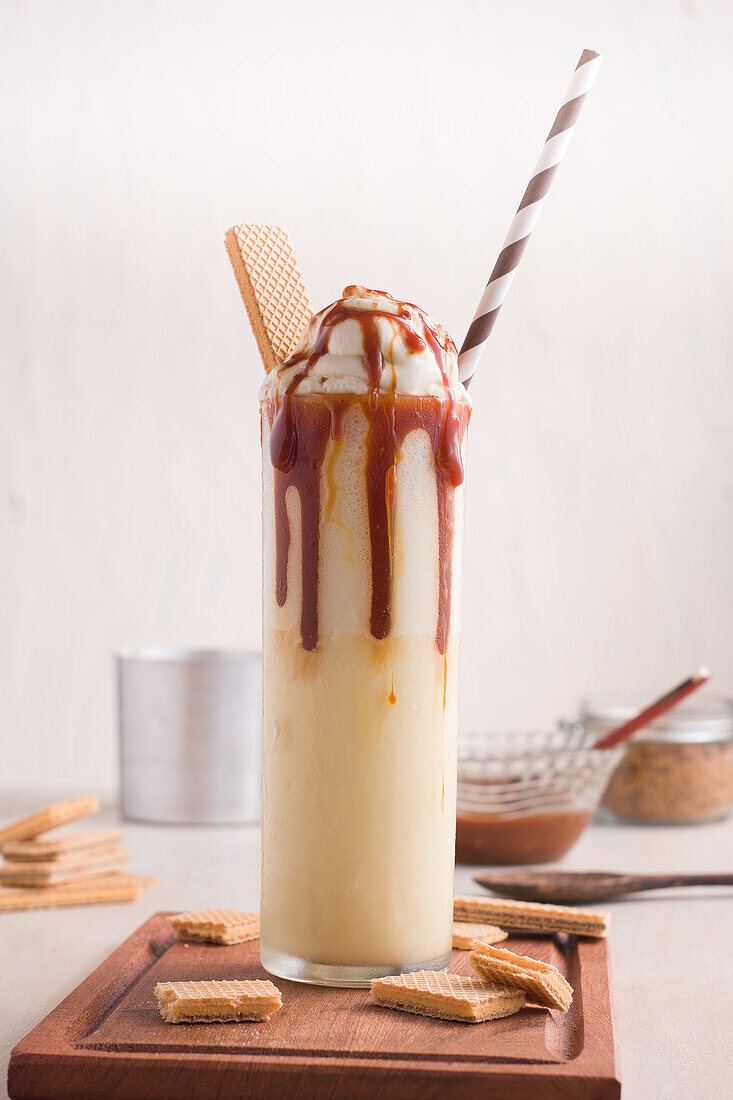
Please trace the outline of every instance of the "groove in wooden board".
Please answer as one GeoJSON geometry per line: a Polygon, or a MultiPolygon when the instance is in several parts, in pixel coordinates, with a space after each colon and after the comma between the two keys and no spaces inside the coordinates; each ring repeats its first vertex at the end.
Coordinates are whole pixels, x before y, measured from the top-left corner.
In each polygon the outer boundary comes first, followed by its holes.
{"type": "MultiPolygon", "coordinates": [[[[557,964],[576,988],[576,1007],[565,1016],[532,1009],[485,1025],[465,1025],[393,1012],[368,1004],[368,990],[328,990],[276,980],[283,993],[284,1009],[265,1024],[185,1025],[184,1034],[160,1020],[152,991],[158,979],[262,976],[256,942],[228,947],[173,942],[167,923],[160,914],[150,920],[15,1049],[10,1068],[11,1097],[74,1100],[166,1100],[193,1086],[215,1088],[220,1100],[240,1095],[241,1073],[247,1072],[248,1096],[331,1096],[340,1087],[356,1098],[378,1094],[408,1100],[413,1096],[465,1096],[465,1088],[480,1087],[482,1097],[500,1096],[508,1088],[516,1100],[543,1096],[618,1097],[607,983],[607,957],[604,943],[511,938],[511,948],[557,964]]],[[[465,952],[454,952],[454,971],[471,973],[465,952]]]]}
{"type": "MultiPolygon", "coordinates": [[[[546,1016],[545,1042],[547,1049],[559,1059],[568,1060],[578,1057],[584,1044],[583,993],[583,983],[581,979],[580,962],[576,937],[563,934],[558,934],[549,941],[551,948],[550,957],[545,960],[551,963],[561,972],[573,989],[573,1002],[566,1013],[548,1012],[546,1016]]],[[[523,948],[510,948],[520,954],[528,954],[535,958],[543,958],[537,950],[538,939],[526,940],[523,948]]]]}

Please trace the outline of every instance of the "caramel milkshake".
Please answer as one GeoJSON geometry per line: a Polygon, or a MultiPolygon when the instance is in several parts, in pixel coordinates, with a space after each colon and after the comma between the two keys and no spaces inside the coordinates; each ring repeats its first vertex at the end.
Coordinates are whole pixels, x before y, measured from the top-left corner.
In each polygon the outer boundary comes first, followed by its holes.
{"type": "Polygon", "coordinates": [[[350,286],[340,300],[315,315],[290,359],[268,375],[261,390],[263,461],[263,634],[264,668],[261,949],[262,964],[276,976],[328,984],[366,984],[371,978],[408,970],[441,969],[451,957],[464,447],[471,404],[458,378],[456,348],[447,333],[419,309],[383,293],[350,286]]]}

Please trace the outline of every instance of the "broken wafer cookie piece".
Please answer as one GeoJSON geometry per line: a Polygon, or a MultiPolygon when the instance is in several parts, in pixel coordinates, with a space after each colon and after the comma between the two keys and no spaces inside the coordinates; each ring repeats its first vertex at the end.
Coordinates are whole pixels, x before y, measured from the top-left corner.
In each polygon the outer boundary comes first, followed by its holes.
{"type": "Polygon", "coordinates": [[[34,839],[10,841],[2,845],[1,852],[7,861],[64,861],[75,859],[79,854],[110,848],[119,844],[123,835],[120,830],[99,830],[101,831],[71,832],[55,836],[41,837],[34,839]]]}
{"type": "Polygon", "coordinates": [[[93,795],[85,796],[50,805],[28,816],[0,828],[0,847],[10,840],[23,840],[35,837],[48,831],[77,820],[99,810],[99,800],[93,795]]]}
{"type": "Polygon", "coordinates": [[[233,227],[226,232],[225,243],[266,371],[271,371],[292,353],[312,315],[311,303],[288,235],[281,227],[245,223],[233,227]]]}
{"type": "Polygon", "coordinates": [[[563,1012],[567,1011],[573,1000],[573,989],[556,967],[546,963],[477,941],[468,959],[474,970],[484,981],[503,984],[523,990],[531,1002],[545,1007],[558,1009],[563,1012]]]}
{"type": "Polygon", "coordinates": [[[479,979],[441,972],[422,971],[380,978],[371,982],[371,993],[375,1002],[382,1006],[408,1012],[449,1020],[477,1023],[514,1014],[525,1004],[525,995],[521,990],[498,984],[489,984],[479,979]]]}
{"type": "Polygon", "coordinates": [[[455,896],[454,901],[454,920],[497,924],[505,928],[550,934],[561,932],[597,938],[607,937],[610,915],[605,913],[565,906],[471,896],[455,896]]]}
{"type": "Polygon", "coordinates": [[[509,934],[498,927],[488,924],[454,921],[452,943],[453,949],[466,950],[471,950],[475,939],[491,944],[505,941],[509,934]]]}
{"type": "Polygon", "coordinates": [[[177,939],[185,941],[202,941],[228,945],[236,944],[259,938],[260,932],[260,919],[258,913],[229,910],[213,909],[209,910],[181,913],[168,918],[175,932],[177,939]]]}
{"type": "Polygon", "coordinates": [[[103,903],[110,903],[135,900],[146,886],[155,884],[155,879],[145,876],[119,873],[84,879],[61,885],[35,888],[19,887],[14,888],[0,887],[0,912],[46,908],[67,907],[103,903]]]}
{"type": "Polygon", "coordinates": [[[226,980],[214,981],[164,982],[156,984],[155,991],[161,1015],[167,1023],[203,1023],[245,1021],[265,1021],[283,1006],[280,990],[269,980],[226,980]]]}
{"type": "Polygon", "coordinates": [[[130,853],[117,847],[92,853],[82,853],[75,860],[55,861],[17,861],[9,862],[0,867],[0,885],[9,886],[23,886],[27,888],[55,885],[121,870],[129,863],[130,853]]]}

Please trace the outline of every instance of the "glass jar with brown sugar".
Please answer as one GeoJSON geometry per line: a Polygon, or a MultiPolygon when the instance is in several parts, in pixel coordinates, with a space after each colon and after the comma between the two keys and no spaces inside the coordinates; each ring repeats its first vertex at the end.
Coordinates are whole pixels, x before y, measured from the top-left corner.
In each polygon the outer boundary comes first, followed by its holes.
{"type": "MultiPolygon", "coordinates": [[[[616,817],[628,821],[662,824],[677,824],[710,821],[726,816],[733,807],[733,699],[697,697],[681,705],[634,735],[612,776],[601,801],[601,806],[616,817]]],[[[600,737],[638,712],[649,696],[600,694],[586,697],[581,703],[581,717],[585,730],[600,737]]]]}

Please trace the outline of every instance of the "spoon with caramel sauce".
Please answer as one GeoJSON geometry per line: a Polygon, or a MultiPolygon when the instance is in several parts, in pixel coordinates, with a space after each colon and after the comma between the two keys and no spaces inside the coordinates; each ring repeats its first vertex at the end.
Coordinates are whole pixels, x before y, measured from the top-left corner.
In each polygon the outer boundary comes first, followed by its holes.
{"type": "Polygon", "coordinates": [[[475,876],[474,881],[498,896],[519,900],[555,904],[586,904],[630,894],[671,887],[714,885],[733,885],[733,873],[705,874],[624,874],[605,872],[507,872],[485,872],[475,876]]]}

